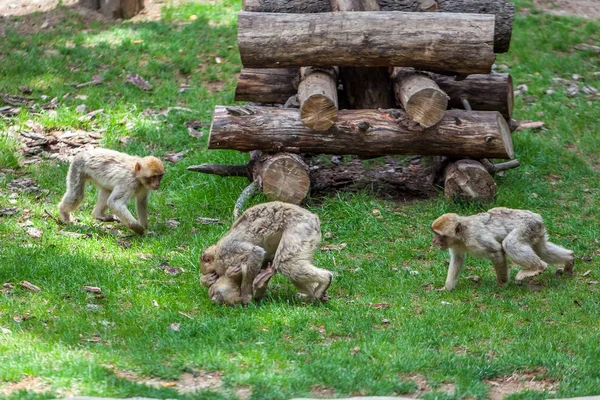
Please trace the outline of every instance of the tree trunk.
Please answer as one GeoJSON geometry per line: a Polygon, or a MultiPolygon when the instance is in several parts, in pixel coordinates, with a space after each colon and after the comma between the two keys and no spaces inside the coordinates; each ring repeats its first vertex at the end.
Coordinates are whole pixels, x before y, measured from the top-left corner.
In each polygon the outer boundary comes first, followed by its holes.
{"type": "Polygon", "coordinates": [[[394,90],[397,103],[401,104],[410,119],[417,122],[424,127],[430,127],[438,123],[443,117],[448,105],[449,98],[445,92],[441,90],[434,80],[423,74],[410,70],[399,71],[396,67],[394,74],[395,78],[394,85],[394,90]]]}
{"type": "Polygon", "coordinates": [[[334,68],[329,68],[325,70],[308,67],[301,69],[301,81],[298,90],[298,99],[300,103],[300,117],[303,123],[311,129],[319,131],[326,131],[335,123],[337,116],[338,109],[337,92],[337,73],[334,68]]]}
{"type": "Polygon", "coordinates": [[[275,69],[242,69],[238,79],[238,83],[236,87],[235,96],[235,101],[244,101],[268,103],[279,103],[284,104],[292,95],[296,94],[299,82],[299,72],[298,68],[282,69],[273,68],[275,69]]]}
{"type": "Polygon", "coordinates": [[[467,99],[474,110],[491,111],[497,111],[501,113],[505,119],[510,120],[513,111],[514,95],[512,80],[510,74],[474,74],[462,79],[453,76],[437,75],[434,78],[439,87],[450,96],[449,106],[455,108],[463,109],[462,99],[467,99]]]}
{"type": "MultiPolygon", "coordinates": [[[[497,54],[509,51],[515,9],[513,3],[505,0],[378,0],[379,7],[383,11],[426,12],[437,11],[451,13],[462,13],[495,14],[494,50],[497,54]]],[[[333,11],[329,0],[244,0],[244,10],[256,12],[291,13],[320,13],[333,11]]]]}
{"type": "Polygon", "coordinates": [[[453,157],[490,158],[513,158],[512,138],[507,124],[499,113],[455,110],[448,110],[439,125],[429,128],[423,128],[409,119],[403,110],[342,110],[338,112],[338,120],[327,132],[310,131],[300,120],[298,110],[267,107],[229,107],[217,106],[214,113],[208,145],[208,149],[233,149],[241,151],[260,150],[274,152],[341,154],[352,154],[371,157],[393,154],[443,155],[453,157]]]}
{"type": "Polygon", "coordinates": [[[445,197],[450,200],[489,203],[493,201],[496,195],[497,190],[497,186],[493,178],[483,165],[475,160],[464,159],[449,164],[446,169],[445,176],[445,197]]]}
{"type": "Polygon", "coordinates": [[[238,43],[242,64],[246,67],[299,67],[309,65],[317,67],[344,66],[372,67],[377,66],[403,66],[437,72],[462,74],[479,73],[489,73],[495,58],[490,44],[493,40],[494,17],[490,15],[384,12],[297,14],[254,13],[242,11],[238,15],[238,43]]]}
{"type": "Polygon", "coordinates": [[[144,0],[79,0],[79,5],[86,8],[98,11],[106,17],[111,19],[130,18],[138,14],[144,7],[144,0]]]}

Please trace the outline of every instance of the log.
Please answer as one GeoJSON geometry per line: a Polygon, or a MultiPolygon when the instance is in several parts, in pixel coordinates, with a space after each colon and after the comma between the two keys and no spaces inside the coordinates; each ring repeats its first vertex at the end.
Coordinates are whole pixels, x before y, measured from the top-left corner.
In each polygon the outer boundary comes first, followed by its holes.
{"type": "Polygon", "coordinates": [[[462,99],[467,99],[474,110],[489,111],[497,111],[501,113],[505,119],[510,120],[513,111],[514,99],[514,93],[512,79],[509,74],[474,74],[461,79],[454,76],[439,75],[435,75],[434,79],[437,84],[450,98],[449,107],[458,108],[463,108],[462,99]]]}
{"type": "Polygon", "coordinates": [[[238,43],[242,64],[249,68],[298,67],[309,65],[315,67],[348,66],[364,67],[387,66],[411,67],[436,72],[454,74],[489,73],[495,58],[490,44],[493,40],[494,15],[427,13],[381,12],[296,14],[257,13],[241,11],[238,15],[238,43]]]}
{"type": "Polygon", "coordinates": [[[136,15],[144,9],[144,0],[79,0],[79,5],[85,8],[91,9],[95,11],[98,11],[106,17],[111,19],[130,18],[136,15]]]}
{"type": "MultiPolygon", "coordinates": [[[[495,18],[494,47],[494,52],[499,53],[507,52],[509,48],[515,11],[514,4],[505,0],[384,0],[378,0],[379,7],[383,11],[426,12],[437,11],[451,13],[465,13],[494,14],[495,18]]],[[[333,11],[329,0],[244,0],[243,10],[257,12],[290,13],[320,13],[333,11]]]]}
{"type": "Polygon", "coordinates": [[[301,80],[298,90],[298,98],[300,105],[300,120],[309,128],[318,131],[326,131],[335,123],[337,116],[338,109],[337,92],[337,73],[334,68],[329,68],[325,70],[307,67],[301,69],[301,80]]]}
{"type": "MultiPolygon", "coordinates": [[[[463,109],[462,99],[466,97],[474,110],[487,111],[499,111],[508,121],[512,115],[513,105],[513,86],[511,76],[507,74],[479,74],[469,75],[463,79],[453,76],[433,74],[433,78],[439,87],[450,96],[448,107],[463,109]]],[[[237,85],[246,88],[243,100],[239,99],[236,94],[236,100],[270,103],[271,97],[275,97],[286,100],[291,96],[297,94],[291,83],[286,86],[279,84],[268,84],[273,78],[266,79],[262,76],[272,73],[276,74],[279,69],[249,69],[243,68],[237,85]],[[259,86],[264,82],[264,86],[259,86]]],[[[391,89],[387,88],[371,91],[362,85],[353,90],[347,86],[348,80],[360,86],[361,82],[355,79],[345,79],[343,73],[341,73],[345,91],[354,93],[349,98],[349,108],[376,108],[368,104],[386,104],[388,101],[381,98],[385,97],[390,99],[389,106],[379,106],[379,108],[393,108],[395,104],[391,89]]],[[[299,69],[289,69],[298,75],[299,69]]],[[[367,68],[371,71],[378,70],[378,68],[367,68]]]]}
{"type": "MultiPolygon", "coordinates": [[[[387,67],[343,67],[339,69],[349,109],[358,109],[393,108],[395,107],[393,96],[391,80],[389,76],[387,67]]],[[[335,11],[379,11],[379,6],[376,0],[331,0],[332,9],[335,11]]]]}
{"type": "Polygon", "coordinates": [[[439,124],[430,128],[422,128],[409,119],[403,110],[339,110],[337,123],[325,132],[312,131],[300,121],[298,110],[256,106],[234,107],[215,106],[208,145],[208,149],[233,149],[241,151],[261,150],[272,152],[339,154],[352,154],[369,157],[393,154],[443,155],[453,157],[490,158],[514,158],[511,134],[506,122],[498,112],[448,110],[439,124]],[[239,107],[243,110],[231,110],[239,107]]]}
{"type": "Polygon", "coordinates": [[[430,127],[438,123],[443,117],[448,105],[448,95],[438,87],[434,80],[423,74],[410,70],[403,70],[395,69],[394,90],[397,103],[401,105],[407,113],[409,118],[424,127],[430,127]]]}
{"type": "Polygon", "coordinates": [[[488,203],[493,201],[497,192],[497,186],[492,176],[482,164],[475,160],[463,159],[449,164],[446,169],[445,174],[445,183],[444,187],[445,197],[449,200],[488,203]]]}
{"type": "Polygon", "coordinates": [[[285,69],[276,69],[242,69],[236,86],[235,97],[235,101],[256,101],[266,103],[285,103],[289,97],[297,92],[299,80],[299,71],[297,68],[285,69]]]}
{"type": "Polygon", "coordinates": [[[187,170],[197,172],[216,175],[221,176],[243,176],[248,177],[248,166],[245,164],[232,165],[222,164],[201,164],[187,167],[187,170]]]}
{"type": "Polygon", "coordinates": [[[280,201],[295,204],[299,204],[308,195],[310,188],[310,179],[308,166],[300,156],[296,154],[286,153],[280,153],[272,155],[256,152],[251,163],[251,167],[252,175],[258,183],[266,197],[271,201],[280,201]]]}
{"type": "Polygon", "coordinates": [[[516,159],[511,160],[506,162],[494,164],[487,159],[482,159],[478,161],[486,168],[486,170],[492,175],[510,169],[520,167],[520,161],[516,159]]]}

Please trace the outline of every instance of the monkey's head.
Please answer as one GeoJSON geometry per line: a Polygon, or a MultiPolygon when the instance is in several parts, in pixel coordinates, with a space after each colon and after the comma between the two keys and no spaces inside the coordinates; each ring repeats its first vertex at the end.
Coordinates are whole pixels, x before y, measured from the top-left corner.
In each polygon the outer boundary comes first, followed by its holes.
{"type": "Polygon", "coordinates": [[[241,297],[241,289],[239,283],[235,282],[235,280],[225,275],[220,277],[209,289],[208,293],[211,300],[219,304],[233,305],[240,304],[242,300],[241,297]]]}
{"type": "Polygon", "coordinates": [[[448,213],[439,217],[432,223],[431,227],[434,232],[434,236],[432,244],[440,247],[441,250],[445,250],[461,241],[462,226],[459,221],[459,215],[452,213],[448,213]]]}
{"type": "Polygon", "coordinates": [[[215,243],[204,250],[200,258],[200,268],[203,275],[211,273],[215,271],[213,265],[214,260],[217,247],[215,243]]]}
{"type": "Polygon", "coordinates": [[[153,156],[148,156],[143,158],[135,164],[135,171],[139,180],[143,185],[145,187],[150,190],[158,190],[165,172],[163,164],[161,160],[153,156]]]}

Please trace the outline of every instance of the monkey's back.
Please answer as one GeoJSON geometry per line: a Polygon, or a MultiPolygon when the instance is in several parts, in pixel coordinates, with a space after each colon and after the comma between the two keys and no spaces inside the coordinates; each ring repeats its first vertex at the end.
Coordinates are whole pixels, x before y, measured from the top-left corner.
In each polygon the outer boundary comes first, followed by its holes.
{"type": "Polygon", "coordinates": [[[497,207],[489,210],[485,213],[478,214],[474,216],[483,226],[495,234],[497,240],[501,241],[511,232],[516,229],[521,229],[524,234],[536,234],[544,231],[543,219],[540,215],[528,210],[513,209],[502,207],[497,207]]]}
{"type": "Polygon", "coordinates": [[[133,178],[134,174],[134,169],[135,163],[141,158],[116,151],[107,149],[97,148],[79,153],[74,157],[70,168],[83,168],[86,179],[92,181],[95,186],[110,190],[119,184],[123,184],[123,171],[130,171],[133,178]],[[94,176],[101,176],[104,178],[102,184],[92,178],[94,176]]]}

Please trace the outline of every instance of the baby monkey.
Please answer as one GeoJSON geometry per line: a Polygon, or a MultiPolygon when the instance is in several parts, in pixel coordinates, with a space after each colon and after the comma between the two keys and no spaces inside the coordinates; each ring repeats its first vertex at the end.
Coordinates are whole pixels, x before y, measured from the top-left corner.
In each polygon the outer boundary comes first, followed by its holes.
{"type": "Polygon", "coordinates": [[[206,249],[200,259],[200,264],[203,275],[201,283],[210,287],[209,292],[212,300],[225,304],[249,303],[253,297],[260,298],[266,289],[269,280],[276,271],[289,278],[307,301],[320,300],[325,301],[329,299],[325,293],[332,280],[332,272],[315,267],[312,263],[314,255],[321,241],[320,222],[318,216],[296,205],[280,202],[269,202],[252,207],[245,212],[232,226],[228,233],[215,244],[206,249]],[[268,266],[272,259],[272,267],[268,266]]]}
{"type": "Polygon", "coordinates": [[[148,198],[150,190],[158,190],[164,174],[164,168],[161,160],[153,156],[141,157],[134,156],[108,149],[94,149],[89,151],[81,152],[74,156],[67,175],[67,190],[58,206],[60,217],[63,222],[71,222],[71,214],[80,204],[84,197],[86,181],[90,181],[98,190],[98,199],[93,211],[94,217],[103,221],[116,221],[114,216],[104,214],[108,207],[128,228],[141,235],[148,227],[148,198]],[[127,202],[135,196],[138,219],[136,220],[127,208],[127,202]]]}
{"type": "Polygon", "coordinates": [[[469,216],[462,216],[451,213],[442,215],[433,222],[431,227],[434,232],[433,244],[444,250],[449,249],[451,258],[445,285],[446,290],[453,290],[465,261],[465,257],[467,253],[479,258],[486,258],[492,261],[497,277],[498,284],[508,283],[508,274],[507,257],[525,269],[519,271],[515,279],[517,284],[521,284],[524,279],[539,275],[546,269],[548,264],[562,264],[563,268],[557,269],[557,274],[572,274],[574,265],[574,253],[547,240],[546,229],[541,216],[530,211],[504,208],[492,208],[487,212],[469,216]]]}

